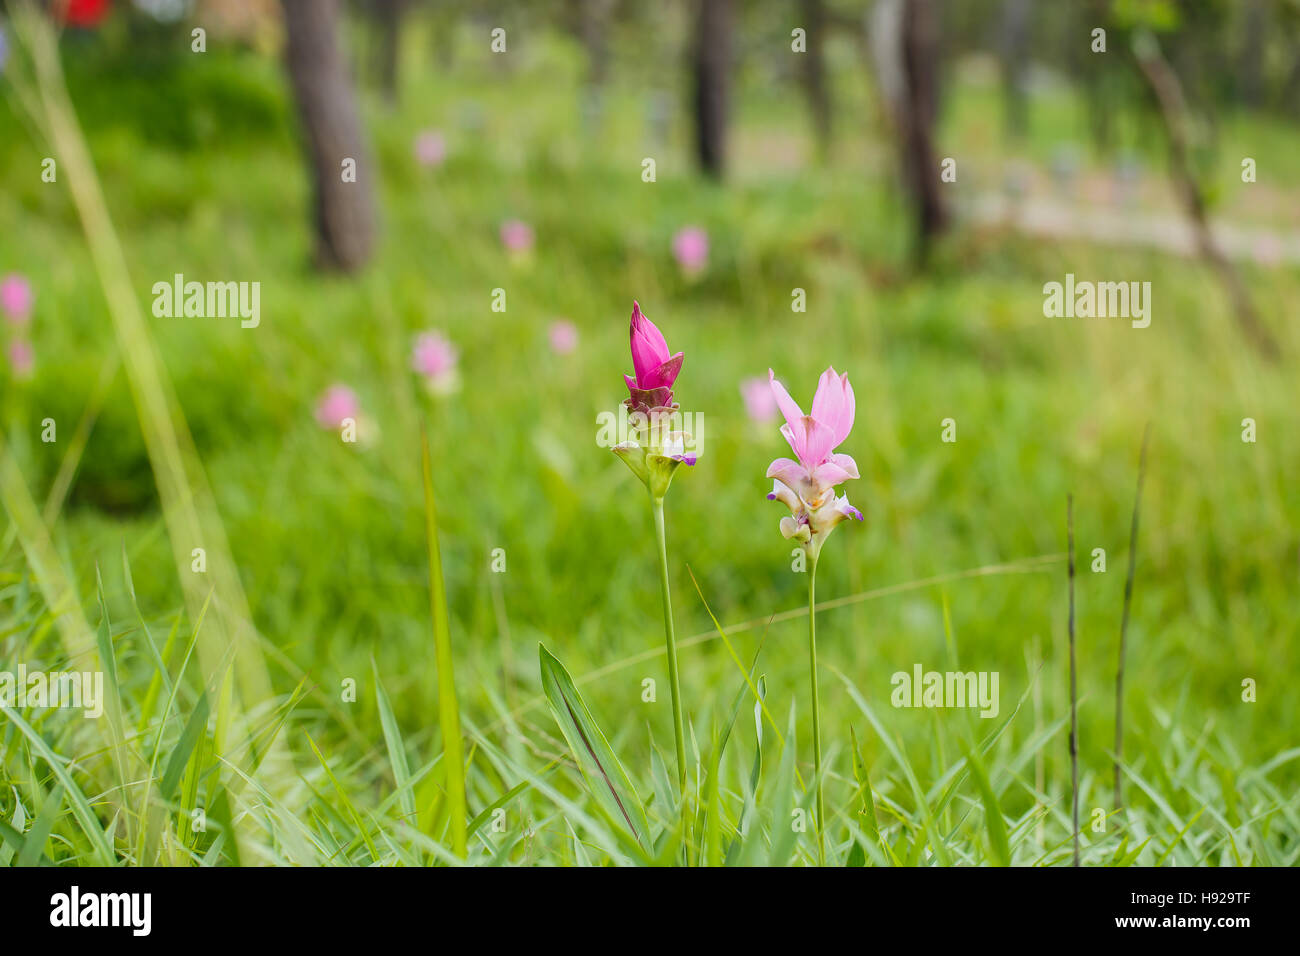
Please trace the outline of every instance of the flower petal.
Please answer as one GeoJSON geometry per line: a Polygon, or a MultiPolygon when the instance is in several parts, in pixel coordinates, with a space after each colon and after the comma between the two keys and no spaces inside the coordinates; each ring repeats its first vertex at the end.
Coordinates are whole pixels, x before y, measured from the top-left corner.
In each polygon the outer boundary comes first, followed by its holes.
{"type": "Polygon", "coordinates": [[[831,462],[826,462],[815,469],[811,474],[812,481],[819,490],[834,487],[855,476],[850,474],[839,465],[831,462]]]}
{"type": "Polygon", "coordinates": [[[793,512],[797,512],[800,507],[800,502],[797,495],[790,487],[778,480],[774,480],[772,491],[767,495],[767,499],[779,501],[784,504],[793,512]]]}
{"type": "Polygon", "coordinates": [[[796,539],[806,543],[811,537],[811,531],[806,523],[801,523],[791,516],[781,518],[780,529],[784,537],[788,539],[796,539]]]}
{"type": "Polygon", "coordinates": [[[846,454],[836,453],[830,455],[827,462],[837,466],[845,472],[847,478],[854,479],[860,478],[860,474],[855,461],[852,457],[846,454]]]}
{"type": "Polygon", "coordinates": [[[670,359],[670,353],[665,338],[655,325],[641,313],[638,303],[634,299],[634,306],[630,323],[630,346],[635,376],[638,381],[643,381],[645,376],[658,368],[670,359]]]}
{"type": "Polygon", "coordinates": [[[833,436],[832,448],[843,442],[851,430],[855,415],[855,398],[846,372],[841,375],[836,373],[833,367],[829,367],[821,376],[813,402],[811,416],[830,427],[833,436]]]}
{"type": "Polygon", "coordinates": [[[853,518],[859,521],[863,521],[864,517],[861,512],[850,504],[846,496],[841,496],[835,499],[834,504],[835,510],[846,518],[853,518]]]}
{"type": "Polygon", "coordinates": [[[766,477],[772,478],[790,489],[797,489],[809,479],[808,471],[798,462],[788,458],[777,458],[769,466],[766,473],[766,477]]]}
{"type": "Polygon", "coordinates": [[[808,414],[789,424],[789,433],[782,429],[795,451],[797,457],[810,472],[827,460],[833,447],[833,434],[830,428],[808,414]]]}
{"type": "Polygon", "coordinates": [[[651,389],[662,387],[671,387],[680,372],[684,357],[683,352],[678,352],[670,358],[648,372],[643,373],[639,371],[637,376],[642,388],[651,389]]]}
{"type": "Polygon", "coordinates": [[[769,368],[769,383],[778,406],[786,420],[787,424],[792,424],[803,417],[803,413],[799,406],[791,397],[783,385],[775,379],[774,371],[769,368]]]}

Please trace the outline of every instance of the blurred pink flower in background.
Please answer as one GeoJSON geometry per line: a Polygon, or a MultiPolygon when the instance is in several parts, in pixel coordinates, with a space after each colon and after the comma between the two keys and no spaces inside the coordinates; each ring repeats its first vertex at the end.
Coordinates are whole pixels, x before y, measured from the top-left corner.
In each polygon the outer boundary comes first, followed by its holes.
{"type": "Polygon", "coordinates": [[[549,328],[548,335],[551,347],[557,354],[568,354],[573,352],[578,344],[578,332],[576,326],[570,321],[563,319],[553,321],[549,328]]]}
{"type": "Polygon", "coordinates": [[[318,402],[315,413],[317,422],[324,428],[339,428],[347,418],[356,419],[359,412],[359,403],[355,392],[348,386],[336,384],[329,387],[318,402]]]}
{"type": "Polygon", "coordinates": [[[515,254],[526,254],[532,250],[534,243],[534,234],[531,226],[524,222],[512,219],[503,223],[500,228],[501,241],[508,251],[515,254]]]}
{"type": "Polygon", "coordinates": [[[441,333],[433,331],[420,334],[417,338],[412,353],[412,368],[426,379],[426,384],[432,391],[444,393],[455,389],[458,384],[458,352],[454,345],[441,333]]]}
{"type": "Polygon", "coordinates": [[[34,352],[31,345],[24,340],[14,340],[9,345],[7,350],[9,363],[16,378],[23,379],[29,378],[34,368],[34,352]]]}
{"type": "Polygon", "coordinates": [[[415,154],[418,162],[424,166],[435,167],[441,164],[446,156],[446,142],[442,132],[435,130],[425,130],[418,135],[415,142],[415,154]]]}
{"type": "Polygon", "coordinates": [[[690,226],[680,229],[675,235],[673,241],[673,254],[679,266],[688,276],[695,275],[702,271],[707,264],[709,245],[707,233],[701,227],[690,226]]]}
{"type": "Polygon", "coordinates": [[[24,324],[29,317],[34,298],[30,284],[26,278],[17,274],[10,274],[0,280],[0,310],[3,310],[10,322],[17,324],[24,324]]]}
{"type": "Polygon", "coordinates": [[[775,418],[777,411],[776,399],[766,378],[753,377],[742,380],[740,390],[748,416],[752,421],[762,424],[768,423],[775,418]]]}

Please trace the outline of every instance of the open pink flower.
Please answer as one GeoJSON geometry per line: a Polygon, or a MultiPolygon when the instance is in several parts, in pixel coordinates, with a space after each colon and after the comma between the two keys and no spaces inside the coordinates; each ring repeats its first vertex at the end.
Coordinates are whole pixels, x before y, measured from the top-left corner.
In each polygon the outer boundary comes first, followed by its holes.
{"type": "Polygon", "coordinates": [[[777,405],[768,380],[755,377],[744,379],[740,384],[740,392],[749,418],[756,423],[764,424],[772,420],[777,412],[777,405]]]}
{"type": "Polygon", "coordinates": [[[16,325],[24,324],[29,317],[33,305],[34,297],[30,284],[26,278],[17,274],[10,274],[0,280],[0,308],[6,315],[10,322],[16,325]]]}
{"type": "Polygon", "coordinates": [[[568,320],[560,319],[553,322],[548,329],[548,338],[552,350],[558,354],[568,354],[573,352],[578,344],[578,332],[576,326],[568,320]]]}
{"type": "Polygon", "coordinates": [[[798,459],[778,458],[768,467],[767,476],[782,482],[813,508],[819,507],[824,501],[826,494],[843,481],[860,477],[857,466],[851,456],[835,453],[834,449],[846,439],[854,423],[855,399],[847,374],[840,375],[829,367],[820,378],[810,414],[806,415],[769,369],[769,381],[775,402],[787,421],[780,429],[798,459]]]}
{"type": "Polygon", "coordinates": [[[834,452],[835,448],[846,439],[854,423],[855,399],[847,374],[840,375],[830,367],[821,375],[810,413],[806,415],[769,369],[769,381],[775,401],[787,422],[780,428],[795,454],[796,459],[778,458],[772,462],[766,473],[775,483],[767,498],[785,503],[792,513],[781,520],[780,527],[785,538],[799,541],[815,561],[826,536],[841,522],[849,518],[863,520],[862,514],[849,503],[846,496],[837,496],[833,488],[846,480],[859,478],[858,466],[850,456],[834,452]]]}
{"type": "Polygon", "coordinates": [[[665,338],[655,325],[640,310],[635,299],[630,324],[630,346],[634,368],[634,376],[623,375],[631,396],[625,401],[630,410],[648,413],[651,409],[672,407],[672,387],[681,369],[684,357],[682,352],[670,353],[665,338]]]}
{"type": "Polygon", "coordinates": [[[337,384],[328,388],[317,404],[315,415],[317,422],[324,428],[339,428],[347,418],[356,419],[359,412],[359,403],[355,392],[348,386],[337,384]]]}
{"type": "Polygon", "coordinates": [[[534,235],[532,227],[526,223],[519,220],[508,220],[501,225],[500,232],[501,241],[508,251],[514,254],[525,254],[532,250],[534,243],[534,235]]]}
{"type": "Polygon", "coordinates": [[[446,154],[446,144],[442,133],[436,130],[427,130],[422,132],[417,136],[414,149],[417,160],[421,165],[428,167],[436,167],[444,161],[446,154]]]}
{"type": "Polygon", "coordinates": [[[681,269],[690,276],[703,270],[707,264],[709,245],[707,233],[701,227],[690,226],[680,229],[675,235],[673,241],[673,254],[681,269]]]}

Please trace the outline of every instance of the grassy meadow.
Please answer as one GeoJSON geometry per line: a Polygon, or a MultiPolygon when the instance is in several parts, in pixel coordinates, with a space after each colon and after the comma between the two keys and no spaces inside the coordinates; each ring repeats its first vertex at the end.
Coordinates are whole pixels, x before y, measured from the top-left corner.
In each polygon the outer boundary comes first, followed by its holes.
{"type": "MultiPolygon", "coordinates": [[[[4,511],[0,531],[0,671],[73,668],[59,628],[81,617],[116,677],[118,744],[103,744],[78,712],[5,709],[0,735],[0,863],[456,864],[454,772],[444,760],[420,446],[427,433],[464,761],[469,862],[540,865],[652,862],[816,864],[815,828],[791,826],[811,797],[805,575],[795,571],[764,469],[788,449],[776,426],[747,417],[739,383],[773,369],[805,408],[826,365],[848,372],[857,395],[857,424],[844,446],[863,474],[844,489],[866,520],[839,528],[823,551],[817,585],[827,864],[1069,865],[1072,852],[1065,499],[1075,508],[1081,854],[1084,865],[1293,865],[1300,857],[1300,642],[1300,431],[1296,418],[1298,267],[1242,264],[1245,281],[1285,357],[1262,362],[1236,328],[1223,287],[1201,263],[1127,245],[1041,241],[960,222],[924,276],[907,265],[908,222],[891,143],[877,121],[866,68],[841,62],[839,129],[830,161],[815,163],[797,88],[787,78],[748,73],[738,85],[731,180],[716,186],[693,172],[684,97],[669,80],[668,142],[649,131],[646,86],[636,72],[611,82],[600,121],[583,120],[580,49],[553,36],[525,44],[506,70],[467,38],[449,70],[411,58],[397,107],[365,87],[361,102],[379,185],[382,243],[373,265],[355,277],[324,276],[310,268],[309,187],[281,64],[237,50],[131,64],[65,48],[68,83],[154,351],[202,463],[258,638],[273,697],[242,703],[255,745],[224,750],[240,720],[228,674],[204,689],[194,637],[206,627],[182,593],[191,542],[171,542],[132,380],[67,183],[40,181],[46,142],[12,96],[0,110],[0,272],[27,275],[35,292],[32,378],[0,374],[4,511]],[[685,810],[676,789],[655,545],[643,488],[596,438],[598,415],[620,407],[633,298],[686,358],[674,397],[706,420],[700,463],[678,472],[665,507],[691,771],[685,810]],[[543,694],[538,643],[561,661],[628,775],[655,841],[636,847],[587,787],[543,694]],[[153,317],[151,286],[174,276],[261,282],[261,322],[153,317]],[[1151,281],[1153,320],[1043,318],[1043,285],[1065,277],[1151,281]],[[998,672],[1000,714],[891,706],[891,674],[924,669],[998,672]],[[1115,666],[1139,449],[1146,424],[1151,433],[1127,654],[1123,813],[1111,806],[1115,666]],[[429,395],[409,364],[412,341],[437,329],[459,349],[459,390],[429,395]],[[357,392],[363,441],[348,443],[313,419],[317,399],[336,382],[357,392]],[[686,224],[708,229],[710,260],[700,277],[684,277],[671,255],[672,235],[686,224]],[[41,508],[71,454],[77,471],[58,512],[19,521],[24,499],[41,508]],[[509,218],[531,223],[537,240],[527,259],[507,257],[497,230],[509,218]],[[422,167],[411,145],[429,127],[446,136],[446,162],[422,167]],[[56,558],[77,599],[51,608],[45,555],[56,558]],[[577,349],[557,355],[546,330],[560,316],[578,327],[577,349]],[[768,713],[756,718],[749,668],[768,713]]],[[[1046,165],[1058,141],[1087,142],[1086,123],[1066,87],[1036,94],[1032,140],[1013,149],[1002,140],[996,87],[980,69],[956,70],[937,141],[961,171],[950,192],[958,209],[999,184],[1011,156],[1046,165]]],[[[1256,188],[1276,196],[1261,215],[1295,206],[1300,130],[1259,118],[1222,129],[1220,214],[1230,218],[1256,188]],[[1241,155],[1259,160],[1260,184],[1236,181],[1241,155]]],[[[1169,193],[1159,135],[1134,123],[1119,130],[1144,166],[1140,208],[1169,193]]]]}

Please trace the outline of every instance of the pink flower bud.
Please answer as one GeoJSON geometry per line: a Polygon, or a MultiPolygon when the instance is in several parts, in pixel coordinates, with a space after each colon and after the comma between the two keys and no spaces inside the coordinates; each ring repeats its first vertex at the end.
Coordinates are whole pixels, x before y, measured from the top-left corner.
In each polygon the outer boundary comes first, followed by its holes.
{"type": "Polygon", "coordinates": [[[341,426],[345,419],[356,419],[359,412],[359,403],[355,392],[345,385],[337,384],[328,388],[317,404],[315,416],[321,427],[333,429],[341,426]]]}
{"type": "Polygon", "coordinates": [[[707,233],[701,228],[693,226],[681,228],[675,235],[673,241],[673,254],[680,268],[689,275],[697,274],[704,269],[707,264],[709,245],[707,233]]]}
{"type": "Polygon", "coordinates": [[[553,322],[548,329],[548,337],[552,350],[558,354],[571,354],[578,346],[578,330],[572,322],[561,319],[553,322]]]}
{"type": "Polygon", "coordinates": [[[422,165],[428,167],[435,167],[441,165],[446,155],[446,144],[442,133],[435,130],[428,130],[420,133],[416,138],[414,150],[417,161],[422,165]]]}
{"type": "Polygon", "coordinates": [[[34,301],[34,297],[30,284],[26,278],[17,274],[10,274],[0,280],[0,311],[3,311],[10,322],[15,325],[21,325],[27,323],[34,301]]]}

